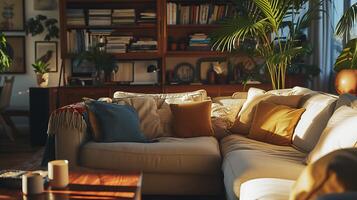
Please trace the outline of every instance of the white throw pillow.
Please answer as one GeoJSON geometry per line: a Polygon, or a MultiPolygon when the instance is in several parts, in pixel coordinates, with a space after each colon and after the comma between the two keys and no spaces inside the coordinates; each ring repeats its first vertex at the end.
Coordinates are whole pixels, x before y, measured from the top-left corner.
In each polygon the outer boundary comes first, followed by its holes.
{"type": "Polygon", "coordinates": [[[327,154],[331,152],[339,149],[355,147],[357,143],[357,107],[352,107],[344,105],[338,108],[334,113],[328,123],[319,140],[317,145],[309,155],[307,159],[307,163],[311,163],[317,160],[327,154]]]}

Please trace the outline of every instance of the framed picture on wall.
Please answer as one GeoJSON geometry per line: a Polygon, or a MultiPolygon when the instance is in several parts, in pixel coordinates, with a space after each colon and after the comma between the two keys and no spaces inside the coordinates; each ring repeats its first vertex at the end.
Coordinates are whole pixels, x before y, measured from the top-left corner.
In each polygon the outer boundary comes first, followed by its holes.
{"type": "Polygon", "coordinates": [[[33,1],[34,5],[34,10],[56,10],[58,5],[57,0],[35,0],[33,1]]]}
{"type": "Polygon", "coordinates": [[[24,31],[25,17],[24,0],[0,0],[0,31],[24,31]]]}
{"type": "Polygon", "coordinates": [[[25,36],[6,36],[7,42],[7,52],[10,57],[12,61],[10,68],[3,73],[14,74],[22,74],[26,73],[26,63],[25,65],[26,60],[25,49],[26,49],[25,42],[25,36]]]}
{"type": "Polygon", "coordinates": [[[58,53],[57,48],[58,45],[56,41],[36,41],[35,44],[35,61],[40,60],[44,62],[49,64],[49,67],[50,71],[48,72],[57,72],[58,70],[58,53]]]}

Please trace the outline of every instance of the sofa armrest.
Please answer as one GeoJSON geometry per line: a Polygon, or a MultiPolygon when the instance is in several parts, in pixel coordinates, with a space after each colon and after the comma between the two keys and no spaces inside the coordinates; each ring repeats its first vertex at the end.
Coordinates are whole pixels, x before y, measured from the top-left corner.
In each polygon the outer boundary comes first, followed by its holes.
{"type": "Polygon", "coordinates": [[[54,135],[55,139],[55,159],[64,159],[69,161],[69,167],[74,168],[79,167],[79,149],[88,139],[87,129],[87,125],[83,115],[85,111],[85,107],[83,103],[78,103],[61,108],[57,110],[52,113],[49,120],[48,131],[48,135],[54,135]]]}

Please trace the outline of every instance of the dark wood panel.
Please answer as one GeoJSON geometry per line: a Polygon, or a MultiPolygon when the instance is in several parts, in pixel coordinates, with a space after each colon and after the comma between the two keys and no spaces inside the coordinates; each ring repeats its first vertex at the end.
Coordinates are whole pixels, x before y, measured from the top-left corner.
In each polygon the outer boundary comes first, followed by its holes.
{"type": "Polygon", "coordinates": [[[79,102],[81,102],[83,98],[84,97],[96,99],[103,97],[110,97],[110,88],[106,87],[63,87],[59,89],[59,96],[60,106],[63,106],[79,102]]]}

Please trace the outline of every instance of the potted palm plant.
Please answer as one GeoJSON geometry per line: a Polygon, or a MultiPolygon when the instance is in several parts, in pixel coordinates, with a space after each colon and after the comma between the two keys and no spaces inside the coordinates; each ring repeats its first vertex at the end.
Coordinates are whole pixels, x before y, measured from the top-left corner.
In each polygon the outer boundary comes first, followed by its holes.
{"type": "MultiPolygon", "coordinates": [[[[339,94],[346,93],[357,94],[357,37],[348,41],[345,47],[335,62],[334,69],[337,73],[335,84],[336,89],[339,94]]],[[[340,36],[346,36],[350,31],[356,24],[357,16],[357,3],[354,3],[344,14],[337,24],[336,34],[340,36]]]]}
{"type": "Polygon", "coordinates": [[[238,10],[238,15],[234,17],[221,22],[223,27],[212,35],[213,39],[212,47],[217,50],[232,52],[238,50],[246,40],[252,40],[256,41],[256,46],[253,50],[254,56],[264,59],[265,65],[269,73],[273,89],[280,89],[285,88],[286,70],[292,64],[292,60],[297,56],[303,54],[307,54],[311,52],[311,46],[305,44],[300,41],[301,30],[307,28],[312,20],[317,18],[315,13],[320,10],[319,2],[309,7],[305,14],[301,15],[297,14],[309,0],[236,0],[234,2],[238,10]],[[289,30],[286,35],[282,31],[284,28],[289,30]]]}
{"type": "Polygon", "coordinates": [[[0,33],[0,72],[4,72],[5,71],[10,67],[11,63],[12,60],[8,54],[8,50],[6,38],[4,34],[2,33],[0,33]]]}
{"type": "Polygon", "coordinates": [[[83,52],[78,55],[78,59],[80,63],[85,60],[86,60],[94,64],[96,71],[96,75],[94,76],[99,79],[101,83],[106,82],[110,82],[112,72],[117,70],[118,68],[115,57],[111,54],[104,51],[99,48],[99,46],[94,46],[89,48],[89,50],[83,52]]]}
{"type": "Polygon", "coordinates": [[[37,60],[32,66],[33,67],[36,74],[37,82],[38,86],[43,87],[47,87],[48,85],[49,78],[49,74],[48,72],[50,71],[49,66],[49,64],[41,60],[37,60]]]}

